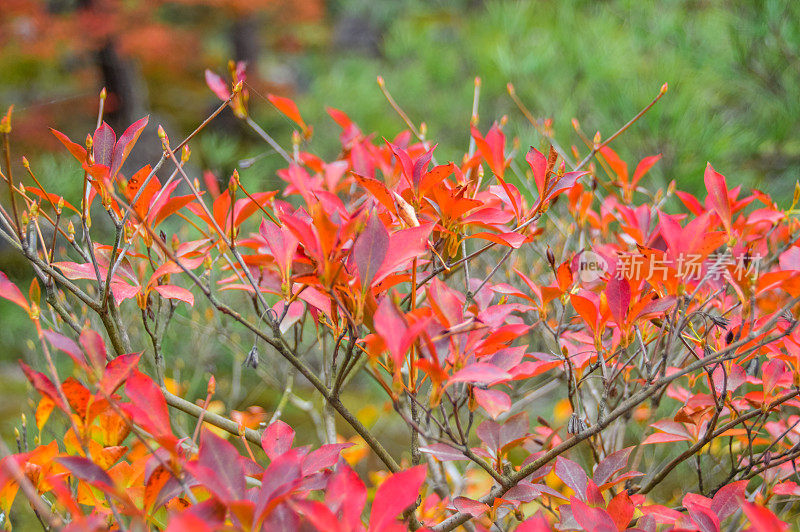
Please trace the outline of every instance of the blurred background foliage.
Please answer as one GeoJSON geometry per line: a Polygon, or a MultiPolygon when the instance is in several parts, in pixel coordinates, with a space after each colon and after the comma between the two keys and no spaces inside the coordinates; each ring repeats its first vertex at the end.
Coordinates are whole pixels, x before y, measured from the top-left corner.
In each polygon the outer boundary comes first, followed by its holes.
{"type": "MultiPolygon", "coordinates": [[[[46,128],[55,127],[78,141],[94,128],[99,89],[109,87],[106,118],[118,134],[141,115],[151,114],[150,125],[131,156],[126,172],[154,162],[161,153],[154,129],[162,123],[172,139],[183,138],[220,103],[203,82],[205,67],[224,74],[229,59],[247,60],[251,111],[256,121],[285,147],[290,147],[293,126],[264,99],[268,91],[293,97],[316,133],[306,148],[330,160],[337,156],[339,129],[325,113],[325,105],[343,109],[365,130],[390,138],[406,128],[379,90],[375,77],[382,75],[394,97],[415,123],[426,122],[429,138],[439,142],[438,161],[459,160],[468,147],[474,76],[481,76],[480,130],[508,114],[507,134],[519,138],[522,154],[527,145],[543,146],[543,140],[519,112],[505,91],[508,82],[538,119],[552,118],[555,137],[562,146],[587,150],[571,125],[575,117],[590,138],[598,129],[607,137],[644,107],[667,81],[670,93],[611,146],[632,166],[642,157],[660,152],[665,156],[646,177],[651,190],[674,179],[682,189],[702,193],[702,172],[708,160],[733,183],[762,188],[787,207],[800,167],[800,2],[793,0],[531,1],[431,0],[0,0],[0,109],[12,104],[15,175],[23,175],[19,159],[24,153],[47,188],[78,204],[81,170],[46,128]]],[[[253,340],[198,307],[180,310],[176,320],[196,331],[191,337],[172,335],[164,349],[188,354],[172,362],[173,387],[191,398],[203,393],[208,372],[221,376],[221,411],[257,404],[274,408],[275,392],[287,372],[272,366],[243,376],[242,362],[253,340]]],[[[226,111],[192,142],[193,176],[210,169],[224,182],[236,167],[250,190],[279,188],[275,172],[283,161],[226,111]]],[[[7,436],[19,413],[19,395],[26,387],[15,362],[19,357],[35,357],[32,326],[19,310],[1,302],[0,393],[2,432],[7,436]]],[[[0,268],[25,289],[31,277],[24,263],[11,252],[0,252],[0,268]]],[[[291,404],[286,412],[299,432],[312,439],[316,422],[291,404]]],[[[381,422],[380,407],[368,401],[360,415],[368,425],[381,422]]],[[[131,335],[142,337],[141,325],[131,319],[131,335]]]]}
{"type": "MultiPolygon", "coordinates": [[[[458,158],[466,148],[474,76],[482,77],[481,129],[509,114],[508,131],[525,145],[541,143],[505,92],[508,81],[538,118],[553,118],[555,137],[564,146],[583,145],[570,124],[576,117],[589,137],[598,129],[607,136],[636,113],[668,81],[671,92],[614,146],[629,162],[660,151],[665,156],[651,175],[663,183],[675,178],[680,187],[697,190],[706,159],[732,180],[780,193],[792,190],[800,164],[800,4],[791,0],[683,1],[642,2],[629,0],[546,2],[446,0],[302,0],[175,0],[4,0],[0,31],[0,104],[15,104],[15,137],[27,155],[53,149],[44,177],[59,173],[58,161],[67,158],[45,131],[51,125],[79,138],[92,129],[98,88],[110,87],[109,120],[116,131],[148,112],[177,137],[189,131],[217,104],[201,75],[207,66],[222,73],[229,58],[249,61],[252,113],[283,145],[289,145],[291,125],[262,98],[269,91],[296,97],[304,115],[317,129],[310,149],[330,157],[336,155],[338,130],[323,109],[328,105],[347,111],[364,129],[390,137],[405,127],[378,90],[375,77],[382,74],[395,98],[417,124],[425,120],[431,137],[440,143],[439,160],[458,158]]],[[[231,117],[223,118],[198,140],[203,164],[226,175],[244,159],[253,180],[270,181],[279,162],[231,117]]]]}

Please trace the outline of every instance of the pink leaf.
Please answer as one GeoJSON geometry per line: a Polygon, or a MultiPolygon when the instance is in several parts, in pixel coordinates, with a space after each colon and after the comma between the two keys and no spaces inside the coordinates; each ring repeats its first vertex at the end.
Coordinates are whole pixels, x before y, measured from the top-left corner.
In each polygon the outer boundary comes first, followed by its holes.
{"type": "Polygon", "coordinates": [[[511,400],[507,393],[497,390],[486,390],[476,387],[473,391],[477,403],[486,410],[489,415],[494,419],[511,408],[511,400]]]}
{"type": "Polygon", "coordinates": [[[444,461],[458,461],[469,460],[462,452],[455,448],[443,443],[434,443],[429,445],[426,447],[420,448],[420,451],[430,454],[439,460],[444,461]]]}
{"type": "Polygon", "coordinates": [[[401,512],[415,502],[426,476],[426,465],[420,465],[394,474],[382,483],[376,493],[372,506],[369,522],[369,532],[385,530],[401,512]]]}
{"type": "Polygon", "coordinates": [[[405,320],[389,296],[385,296],[380,302],[374,316],[374,323],[376,331],[384,341],[397,368],[402,367],[406,352],[410,346],[410,342],[406,338],[408,329],[405,320]]]}
{"type": "Polygon", "coordinates": [[[712,500],[710,508],[719,518],[721,522],[739,509],[740,505],[739,501],[745,497],[745,492],[748,480],[741,480],[724,486],[717,491],[712,500]]]}
{"type": "Polygon", "coordinates": [[[717,515],[708,508],[692,502],[683,502],[686,508],[692,521],[696,524],[701,532],[720,532],[720,521],[717,515]]]}
{"type": "Polygon", "coordinates": [[[347,525],[350,531],[363,530],[361,523],[361,516],[367,497],[367,491],[365,486],[353,469],[345,463],[341,463],[328,483],[325,495],[325,500],[328,506],[335,514],[341,518],[341,522],[347,525]]]}
{"type": "Polygon", "coordinates": [[[575,492],[575,494],[583,500],[586,498],[586,491],[589,479],[583,469],[575,462],[560,456],[558,456],[554,469],[555,474],[570,488],[575,492]]]}
{"type": "Polygon", "coordinates": [[[263,432],[261,441],[262,447],[269,458],[272,460],[288,451],[292,446],[295,436],[295,432],[289,425],[282,421],[278,420],[267,427],[263,432]]]}
{"type": "Polygon", "coordinates": [[[604,484],[617,472],[627,466],[628,459],[633,447],[629,447],[612,453],[598,463],[593,474],[593,481],[599,486],[604,484]]]}
{"type": "Polygon", "coordinates": [[[220,100],[228,100],[230,93],[227,83],[219,75],[207,69],[205,71],[205,80],[208,86],[220,100]]]}
{"type": "Polygon", "coordinates": [[[80,336],[79,341],[92,365],[97,368],[102,368],[106,365],[107,357],[106,347],[102,338],[98,333],[90,329],[85,329],[80,336]]]}
{"type": "Polygon", "coordinates": [[[648,436],[642,443],[642,445],[660,443],[668,443],[682,441],[689,441],[692,439],[686,436],[664,433],[655,433],[648,436]]]}
{"type": "Polygon", "coordinates": [[[466,497],[456,497],[453,501],[453,507],[459,512],[468,514],[473,517],[478,517],[489,511],[490,507],[486,504],[466,497]]]}
{"type": "Polygon", "coordinates": [[[240,461],[239,453],[233,445],[209,430],[205,430],[201,434],[197,464],[200,468],[195,468],[192,472],[195,477],[224,501],[230,501],[242,499],[246,488],[244,471],[240,461]]]}
{"type": "Polygon", "coordinates": [[[434,226],[433,222],[398,231],[390,236],[389,246],[383,263],[375,274],[375,278],[372,280],[373,284],[379,282],[402,266],[404,266],[414,258],[421,256],[425,253],[427,240],[434,226]]]}
{"type": "Polygon", "coordinates": [[[469,365],[456,372],[448,381],[448,386],[457,382],[484,383],[490,385],[499,381],[507,380],[511,378],[510,374],[494,365],[488,363],[478,362],[469,365]]]}
{"type": "Polygon", "coordinates": [[[27,301],[17,286],[9,280],[7,276],[2,272],[0,272],[0,296],[11,301],[20,306],[27,311],[30,309],[27,301]]]}
{"type": "Polygon", "coordinates": [[[75,363],[82,367],[85,367],[85,362],[82,350],[73,340],[65,336],[50,330],[44,330],[44,336],[53,347],[69,355],[75,363]]]}
{"type": "Polygon", "coordinates": [[[174,285],[158,285],[153,288],[157,292],[163,297],[167,299],[177,299],[186,302],[192,307],[194,303],[194,295],[187,289],[174,285]]]}
{"type": "Polygon", "coordinates": [[[583,176],[589,173],[585,171],[581,171],[577,172],[569,172],[560,177],[550,188],[541,201],[542,204],[551,200],[562,193],[570,189],[576,185],[578,179],[583,176]]]}
{"type": "Polygon", "coordinates": [[[269,220],[263,219],[260,228],[260,233],[265,240],[280,270],[284,277],[288,277],[288,273],[291,269],[292,263],[297,247],[297,240],[291,231],[279,227],[269,220]]]}

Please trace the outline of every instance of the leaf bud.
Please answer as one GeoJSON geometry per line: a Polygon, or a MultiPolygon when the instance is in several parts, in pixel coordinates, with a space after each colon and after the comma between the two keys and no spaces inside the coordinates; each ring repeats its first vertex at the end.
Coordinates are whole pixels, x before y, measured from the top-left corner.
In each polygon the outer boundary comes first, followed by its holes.
{"type": "Polygon", "coordinates": [[[64,204],[65,202],[63,196],[58,198],[60,199],[59,200],[56,205],[56,213],[60,215],[63,209],[64,204]]]}
{"type": "Polygon", "coordinates": [[[800,199],[800,181],[796,181],[795,187],[794,190],[793,199],[791,208],[793,209],[797,204],[800,199]]]}
{"type": "Polygon", "coordinates": [[[74,240],[75,232],[75,228],[73,222],[70,220],[68,223],[67,230],[68,238],[69,242],[74,240]]]}
{"type": "Polygon", "coordinates": [[[181,151],[181,163],[185,164],[189,159],[191,155],[191,150],[188,145],[189,144],[184,144],[181,151]]]}
{"type": "Polygon", "coordinates": [[[548,244],[548,246],[546,252],[546,257],[551,267],[551,268],[555,269],[555,258],[552,250],[548,244]]]}
{"type": "Polygon", "coordinates": [[[238,172],[235,168],[230,179],[228,185],[229,194],[231,195],[235,194],[239,187],[239,176],[238,172]]]}
{"type": "Polygon", "coordinates": [[[599,131],[597,131],[594,136],[593,141],[593,146],[595,150],[599,149],[602,137],[599,131]]]}
{"type": "MultiPolygon", "coordinates": [[[[515,95],[515,89],[512,83],[508,82],[510,83],[507,83],[507,91],[511,96],[515,95]]],[[[480,78],[476,78],[476,85],[477,83],[480,78]]]]}
{"type": "Polygon", "coordinates": [[[668,90],[668,83],[666,82],[661,86],[660,93],[661,95],[665,94],[668,90]]]}
{"type": "Polygon", "coordinates": [[[0,118],[0,133],[7,134],[11,132],[11,115],[14,107],[12,104],[8,109],[6,115],[5,114],[1,120],[0,118]]]}
{"type": "Polygon", "coordinates": [[[216,389],[216,382],[215,378],[212,374],[208,382],[207,389],[207,394],[212,397],[215,393],[216,389]]]}
{"type": "Polygon", "coordinates": [[[577,118],[573,118],[571,122],[573,128],[577,131],[580,129],[580,124],[577,118]]]}
{"type": "Polygon", "coordinates": [[[379,75],[377,77],[377,81],[378,85],[382,88],[385,87],[385,81],[383,77],[379,75]]]}
{"type": "Polygon", "coordinates": [[[91,135],[89,134],[88,133],[85,141],[85,145],[88,150],[91,150],[93,146],[93,139],[91,135]]]}
{"type": "Polygon", "coordinates": [[[22,164],[24,168],[29,169],[30,167],[30,165],[28,160],[24,155],[22,158],[22,164]]]}

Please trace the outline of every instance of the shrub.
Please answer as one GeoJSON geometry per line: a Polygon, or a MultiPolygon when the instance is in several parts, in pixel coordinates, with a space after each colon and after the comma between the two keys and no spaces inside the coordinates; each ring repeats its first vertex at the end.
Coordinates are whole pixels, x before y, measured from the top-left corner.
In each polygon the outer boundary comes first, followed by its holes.
{"type": "MultiPolygon", "coordinates": [[[[24,308],[36,329],[40,353],[20,365],[38,395],[32,448],[24,416],[14,455],[3,445],[0,496],[6,526],[13,501],[20,490],[45,529],[290,530],[496,529],[537,530],[720,530],[721,526],[783,531],[796,512],[798,442],[800,247],[796,246],[798,192],[787,210],[759,190],[745,193],[707,165],[704,202],[671,186],[651,193],[644,185],[658,155],[641,159],[632,173],[609,145],[667,91],[612,136],[587,139],[588,155],[554,146],[527,150],[522,165],[497,122],[484,133],[478,127],[479,82],[476,86],[468,153],[457,163],[438,164],[434,146],[380,86],[410,128],[389,142],[364,133],[341,110],[327,109],[341,129],[339,156],[329,162],[305,150],[314,133],[291,100],[270,95],[270,102],[298,127],[287,152],[249,117],[244,69],[232,64],[230,82],[209,71],[206,83],[223,102],[212,118],[228,106],[285,160],[283,191],[257,191],[234,172],[221,191],[216,176],[191,177],[189,144],[202,127],[177,144],[158,128],[163,154],[154,166],[120,172],[149,119],[137,121],[118,137],[102,120],[83,146],[53,131],[84,170],[84,182],[62,184],[83,191],[77,206],[39,185],[34,166],[24,159],[25,176],[12,175],[9,150],[11,111],[2,121],[9,198],[0,213],[0,236],[28,260],[35,276],[26,295],[0,274],[0,295],[24,308]],[[180,360],[198,370],[204,344],[239,346],[252,335],[244,364],[267,383],[276,383],[274,408],[230,412],[217,401],[217,379],[241,384],[240,365],[211,377],[195,403],[183,397],[180,360]],[[281,420],[289,402],[304,407],[318,427],[318,441],[281,420]],[[393,430],[379,430],[355,399],[391,408],[382,418],[393,430]],[[368,490],[357,469],[377,488],[368,490]],[[195,420],[185,427],[180,411],[195,420]]],[[[547,141],[550,125],[536,120],[516,101],[547,141]]]]}

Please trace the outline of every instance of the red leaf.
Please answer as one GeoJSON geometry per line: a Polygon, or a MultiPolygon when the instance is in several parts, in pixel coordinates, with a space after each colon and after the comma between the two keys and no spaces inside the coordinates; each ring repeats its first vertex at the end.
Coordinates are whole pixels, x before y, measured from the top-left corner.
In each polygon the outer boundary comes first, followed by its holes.
{"type": "Polygon", "coordinates": [[[570,488],[574,491],[577,497],[585,501],[588,481],[589,480],[583,469],[575,462],[560,456],[556,460],[554,470],[555,474],[570,488]]]}
{"type": "Polygon", "coordinates": [[[262,447],[268,457],[272,460],[291,449],[295,436],[295,432],[289,425],[282,421],[278,420],[267,427],[263,432],[261,440],[262,447]]]}
{"type": "Polygon", "coordinates": [[[385,260],[388,250],[390,238],[388,232],[377,214],[373,213],[369,218],[364,229],[358,237],[353,247],[353,256],[358,268],[363,291],[371,286],[373,278],[385,260]]]}
{"type": "Polygon", "coordinates": [[[635,509],[632,501],[626,490],[624,490],[617,494],[608,504],[607,511],[619,530],[625,530],[632,519],[635,509]]]}
{"type": "Polygon", "coordinates": [[[130,398],[135,398],[135,403],[125,403],[120,405],[132,419],[136,423],[156,437],[166,440],[174,439],[171,429],[167,404],[161,391],[152,379],[137,370],[133,370],[125,385],[125,393],[130,398]]]}
{"type": "Polygon", "coordinates": [[[52,128],[49,129],[54,135],[82,165],[86,162],[86,148],[72,141],[64,134],[52,128]]]}
{"type": "Polygon", "coordinates": [[[167,299],[177,299],[186,302],[192,307],[194,303],[194,296],[188,289],[173,285],[158,285],[153,288],[157,292],[163,297],[167,299]]]}
{"type": "Polygon", "coordinates": [[[517,249],[521,247],[526,242],[528,238],[520,233],[514,232],[493,233],[489,232],[478,232],[468,236],[467,238],[478,238],[491,241],[495,243],[517,249]]]}
{"type": "Polygon", "coordinates": [[[372,282],[374,284],[379,282],[402,266],[404,266],[414,258],[423,255],[426,250],[426,244],[429,236],[434,226],[433,222],[419,226],[401,230],[390,235],[389,246],[383,263],[378,270],[372,282]]]}
{"type": "Polygon", "coordinates": [[[511,400],[507,393],[497,390],[486,390],[476,387],[473,391],[476,402],[487,411],[488,414],[494,419],[504,412],[508,411],[511,407],[511,400]]]}
{"type": "Polygon", "coordinates": [[[609,308],[615,321],[620,327],[624,327],[627,323],[627,316],[631,298],[630,286],[627,279],[618,279],[617,276],[612,276],[609,280],[606,287],[605,292],[609,308]]]}
{"type": "Polygon", "coordinates": [[[731,229],[731,206],[725,177],[715,171],[709,162],[706,168],[704,176],[705,184],[708,192],[708,196],[715,211],[720,218],[727,231],[730,233],[731,229]]]}
{"type": "Polygon", "coordinates": [[[659,155],[650,156],[645,158],[640,161],[635,170],[631,183],[634,187],[638,183],[641,178],[661,159],[662,155],[658,154],[659,155]]]}
{"type": "Polygon", "coordinates": [[[230,92],[227,83],[219,75],[207,69],[205,71],[205,80],[208,86],[220,100],[226,101],[230,96],[230,92]]]}
{"type": "Polygon", "coordinates": [[[546,156],[531,146],[525,158],[531,168],[533,175],[540,197],[545,193],[545,184],[548,160],[546,156]]]}
{"type": "Polygon", "coordinates": [[[116,138],[112,129],[107,123],[103,122],[101,126],[95,131],[93,138],[93,154],[95,163],[110,169],[112,164],[114,147],[116,142],[116,138]]]}
{"type": "Polygon", "coordinates": [[[628,183],[628,168],[626,163],[608,146],[604,146],[600,148],[599,152],[614,172],[623,183],[628,183]]]}
{"type": "Polygon", "coordinates": [[[245,493],[245,476],[238,451],[233,445],[209,430],[205,430],[201,434],[197,465],[200,466],[192,468],[192,473],[196,478],[225,502],[242,499],[245,493]]]}
{"type": "Polygon", "coordinates": [[[415,502],[426,476],[426,465],[420,465],[394,474],[382,483],[376,493],[372,506],[369,522],[369,532],[385,530],[403,510],[415,502]]]}
{"type": "Polygon", "coordinates": [[[46,193],[38,188],[29,186],[25,186],[26,193],[32,194],[42,198],[46,198],[53,202],[53,204],[57,205],[63,201],[63,206],[71,210],[76,213],[80,213],[73,205],[66,201],[65,201],[63,197],[57,194],[53,193],[46,193]]]}
{"type": "Polygon", "coordinates": [[[289,98],[279,96],[272,94],[268,94],[267,97],[269,100],[278,110],[300,126],[305,134],[309,129],[301,116],[297,106],[294,101],[289,98]]]}
{"type": "Polygon", "coordinates": [[[783,532],[789,530],[788,525],[776,517],[771,511],[764,507],[742,500],[741,507],[756,532],[783,532]]]}
{"type": "Polygon", "coordinates": [[[69,412],[62,400],[55,386],[48,377],[43,374],[32,369],[20,360],[20,365],[28,380],[39,393],[49,399],[60,408],[64,411],[69,412]]]}
{"type": "Polygon", "coordinates": [[[132,353],[118,356],[112,360],[107,364],[100,381],[98,387],[104,397],[110,397],[123,382],[128,378],[131,373],[138,365],[141,353],[132,353]]]}
{"type": "Polygon", "coordinates": [[[149,120],[149,115],[135,122],[127,128],[116,143],[113,150],[112,161],[110,169],[110,178],[113,179],[117,174],[121,168],[149,120]]]}
{"type": "Polygon", "coordinates": [[[392,213],[396,213],[396,207],[391,193],[384,183],[374,178],[363,176],[354,172],[353,175],[360,186],[366,190],[385,208],[392,213]]]}
{"type": "Polygon", "coordinates": [[[27,301],[22,293],[16,285],[10,281],[6,275],[2,272],[0,272],[0,296],[11,301],[20,306],[27,311],[30,309],[27,301]]]}

